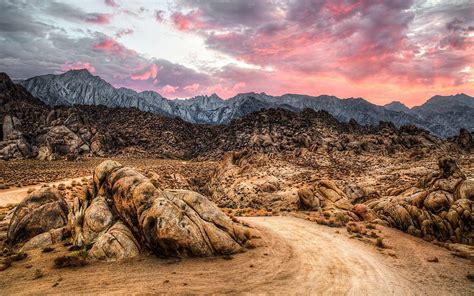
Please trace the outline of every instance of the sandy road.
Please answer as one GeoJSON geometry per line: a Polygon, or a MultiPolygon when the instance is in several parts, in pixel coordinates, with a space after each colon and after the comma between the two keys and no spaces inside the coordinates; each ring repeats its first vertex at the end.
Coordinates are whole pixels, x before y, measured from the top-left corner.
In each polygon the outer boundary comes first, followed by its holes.
{"type": "Polygon", "coordinates": [[[291,283],[293,293],[300,294],[339,295],[372,295],[411,294],[410,284],[406,280],[385,267],[382,256],[371,249],[365,248],[356,241],[341,235],[337,235],[329,228],[317,225],[301,219],[289,217],[268,217],[266,218],[244,218],[248,223],[263,228],[270,229],[283,237],[293,249],[294,256],[293,260],[299,265],[298,272],[294,274],[291,283]]]}

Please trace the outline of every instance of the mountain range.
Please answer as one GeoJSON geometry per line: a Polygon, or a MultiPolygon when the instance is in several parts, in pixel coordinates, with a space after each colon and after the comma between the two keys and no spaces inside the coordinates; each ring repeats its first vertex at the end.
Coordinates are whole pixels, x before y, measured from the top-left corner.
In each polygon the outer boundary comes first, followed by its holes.
{"type": "Polygon", "coordinates": [[[182,99],[170,100],[153,91],[138,92],[125,88],[116,88],[98,76],[93,76],[87,69],[69,71],[58,75],[51,74],[34,77],[17,82],[34,96],[50,106],[101,105],[109,107],[134,107],[142,111],[152,112],[171,117],[177,117],[192,123],[215,124],[226,124],[247,114],[264,109],[277,108],[282,108],[292,111],[301,111],[307,108],[315,110],[325,110],[342,122],[347,122],[354,118],[360,125],[377,125],[380,121],[391,122],[397,127],[405,125],[413,125],[423,128],[440,137],[448,137],[457,134],[462,127],[474,132],[474,98],[464,94],[458,94],[450,96],[435,96],[428,100],[422,105],[411,109],[399,102],[393,102],[384,106],[375,105],[361,98],[340,99],[334,96],[322,95],[317,97],[297,94],[287,94],[280,96],[273,96],[262,93],[243,93],[226,100],[222,99],[215,94],[194,97],[189,99],[182,99]]]}

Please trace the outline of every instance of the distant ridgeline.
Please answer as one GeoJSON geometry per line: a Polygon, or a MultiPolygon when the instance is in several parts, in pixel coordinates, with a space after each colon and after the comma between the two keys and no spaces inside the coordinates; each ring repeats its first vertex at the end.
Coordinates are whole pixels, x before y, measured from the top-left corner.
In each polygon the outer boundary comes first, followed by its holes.
{"type": "MultiPolygon", "coordinates": [[[[472,148],[472,133],[464,128],[455,136],[446,141],[437,137],[414,124],[402,125],[418,118],[419,114],[436,114],[431,118],[443,118],[443,113],[436,113],[440,104],[444,104],[446,116],[453,116],[459,126],[472,124],[472,120],[462,120],[461,115],[472,113],[472,108],[468,106],[460,107],[453,103],[463,96],[450,100],[452,106],[444,102],[442,97],[434,97],[420,109],[414,108],[410,112],[417,110],[415,115],[391,110],[371,104],[361,99],[340,100],[330,97],[283,96],[279,98],[264,95],[248,94],[239,95],[227,101],[223,101],[216,96],[195,98],[182,101],[167,100],[152,92],[138,93],[124,89],[115,89],[98,77],[91,76],[87,71],[72,71],[59,76],[45,76],[26,81],[21,84],[14,84],[6,74],[0,73],[0,120],[1,125],[0,160],[32,158],[47,160],[93,156],[130,155],[136,157],[147,156],[177,158],[221,158],[225,152],[246,150],[267,153],[300,153],[304,150],[325,153],[374,153],[386,155],[409,150],[415,153],[425,153],[437,148],[447,152],[457,148],[469,152],[472,148]],[[175,115],[180,111],[183,116],[193,114],[202,122],[211,115],[221,117],[229,112],[231,121],[221,125],[191,123],[175,115]],[[374,116],[393,118],[400,128],[387,120],[374,125],[368,124],[375,121],[374,116]],[[119,106],[124,103],[133,107],[153,106],[155,112],[145,112],[138,109],[119,106]],[[44,95],[54,90],[56,95],[52,102],[44,99],[44,95]],[[81,74],[85,79],[75,77],[66,83],[57,79],[81,74]],[[44,102],[30,94],[22,84],[32,89],[44,102]],[[319,110],[317,102],[323,102],[329,111],[319,110]],[[160,101],[139,99],[147,96],[156,96],[160,101]],[[38,80],[52,80],[44,83],[50,86],[44,89],[38,80]],[[158,109],[156,102],[162,102],[168,109],[158,109]],[[72,98],[82,98],[72,103],[72,98]],[[308,108],[309,103],[314,104],[313,108],[308,108]],[[343,111],[337,111],[336,104],[343,111]],[[287,102],[283,105],[275,102],[287,102]],[[365,124],[357,123],[357,119],[365,124]]],[[[440,126],[432,122],[430,130],[440,126]]],[[[472,98],[467,97],[466,102],[471,102],[472,98]]]]}
{"type": "Polygon", "coordinates": [[[72,70],[59,75],[46,75],[34,77],[18,83],[23,86],[34,96],[51,106],[94,105],[103,105],[109,107],[135,107],[142,111],[152,112],[172,117],[179,117],[186,121],[193,123],[216,124],[225,124],[235,119],[256,111],[278,107],[293,111],[301,111],[307,108],[315,110],[325,110],[341,121],[347,122],[352,118],[362,125],[378,125],[380,121],[391,122],[397,127],[412,124],[423,128],[440,137],[445,137],[457,135],[461,127],[470,131],[474,131],[474,98],[464,94],[459,94],[451,96],[435,96],[422,105],[411,109],[399,102],[393,102],[384,106],[375,105],[361,98],[340,99],[336,97],[324,95],[315,97],[295,94],[287,94],[280,96],[272,96],[261,93],[243,93],[224,101],[215,94],[208,96],[198,96],[185,100],[169,100],[152,91],[137,92],[126,88],[115,88],[104,80],[84,70],[72,70]]]}

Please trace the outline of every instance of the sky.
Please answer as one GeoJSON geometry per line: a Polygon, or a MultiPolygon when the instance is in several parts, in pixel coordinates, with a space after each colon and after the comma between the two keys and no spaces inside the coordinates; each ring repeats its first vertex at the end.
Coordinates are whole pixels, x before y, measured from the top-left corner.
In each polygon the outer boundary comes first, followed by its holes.
{"type": "Polygon", "coordinates": [[[474,94],[474,4],[472,0],[214,0],[139,1],[115,0],[40,1],[0,0],[0,70],[17,79],[46,74],[58,74],[73,69],[87,68],[93,75],[98,75],[116,87],[128,87],[138,91],[153,90],[170,99],[216,93],[223,98],[229,98],[239,93],[252,92],[280,95],[287,93],[314,95],[334,95],[341,98],[362,97],[380,106],[397,99],[409,106],[420,105],[435,94],[446,95],[461,93],[474,94]]]}

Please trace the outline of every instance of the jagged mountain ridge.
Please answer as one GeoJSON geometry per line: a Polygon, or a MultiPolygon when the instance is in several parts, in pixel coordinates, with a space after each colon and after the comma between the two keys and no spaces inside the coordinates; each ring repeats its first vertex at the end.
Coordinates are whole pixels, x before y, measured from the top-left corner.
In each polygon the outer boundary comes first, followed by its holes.
{"type": "MultiPolygon", "coordinates": [[[[181,158],[203,158],[220,159],[225,152],[244,150],[272,153],[293,153],[302,149],[326,153],[350,151],[357,153],[379,153],[385,155],[413,149],[418,152],[445,144],[454,145],[451,149],[463,149],[468,150],[472,148],[472,134],[463,129],[462,135],[446,141],[429,134],[424,130],[411,125],[398,129],[391,123],[383,122],[376,126],[360,125],[353,119],[347,123],[341,122],[326,111],[318,111],[308,108],[298,112],[293,112],[283,108],[265,109],[242,116],[225,125],[192,124],[177,117],[173,118],[150,112],[141,111],[136,108],[116,108],[92,105],[64,106],[52,107],[35,98],[21,86],[13,84],[7,75],[0,72],[0,159],[7,160],[14,159],[37,158],[41,160],[68,159],[77,159],[77,157],[123,155],[181,158]]],[[[243,99],[234,99],[235,102],[252,103],[262,101],[246,97],[243,99]]],[[[192,100],[184,103],[193,105],[192,100]]]]}
{"type": "Polygon", "coordinates": [[[405,112],[407,113],[411,112],[411,109],[402,103],[398,101],[392,101],[392,102],[387,104],[383,106],[384,108],[393,111],[401,112],[405,112]]]}
{"type": "Polygon", "coordinates": [[[464,94],[458,94],[450,96],[435,96],[428,100],[423,105],[412,108],[410,111],[427,122],[426,129],[437,131],[442,136],[448,136],[456,134],[460,128],[464,128],[470,131],[474,131],[474,98],[464,94]]]}
{"type": "Polygon", "coordinates": [[[115,88],[98,76],[94,76],[85,69],[81,70],[73,70],[57,75],[46,75],[34,77],[20,82],[27,90],[47,104],[52,106],[93,105],[103,105],[109,107],[134,107],[144,111],[156,113],[172,117],[179,117],[191,123],[224,124],[253,112],[263,109],[282,108],[292,111],[301,111],[307,108],[315,110],[326,110],[340,121],[347,122],[352,118],[362,125],[376,125],[381,121],[391,122],[398,127],[405,125],[412,124],[425,129],[438,136],[445,137],[456,135],[461,127],[473,131],[474,125],[469,119],[474,112],[474,99],[464,94],[449,97],[435,96],[422,105],[411,109],[396,101],[385,106],[375,105],[361,98],[340,99],[333,96],[322,95],[317,97],[294,94],[287,94],[280,96],[271,96],[264,93],[241,93],[227,100],[220,99],[216,94],[209,96],[198,96],[183,100],[170,100],[153,91],[136,92],[126,88],[115,88]],[[441,103],[448,100],[449,104],[441,103]]]}

